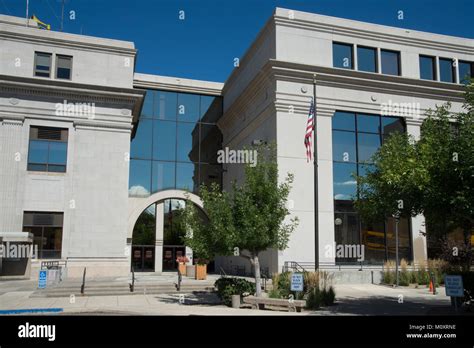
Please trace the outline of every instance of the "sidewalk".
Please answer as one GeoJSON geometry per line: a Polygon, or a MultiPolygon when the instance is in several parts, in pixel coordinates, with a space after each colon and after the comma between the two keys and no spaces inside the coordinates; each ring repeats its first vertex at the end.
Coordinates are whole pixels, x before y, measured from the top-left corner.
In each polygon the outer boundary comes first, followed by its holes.
{"type": "Polygon", "coordinates": [[[196,292],[192,294],[183,294],[179,293],[154,295],[144,294],[113,296],[75,296],[73,301],[68,297],[54,298],[46,298],[32,297],[34,290],[24,291],[11,291],[0,295],[0,310],[30,309],[41,308],[62,308],[63,310],[59,315],[69,314],[90,315],[300,315],[429,315],[455,314],[450,305],[450,299],[444,294],[444,288],[439,288],[436,295],[431,294],[426,288],[417,289],[409,288],[394,288],[380,285],[364,284],[350,285],[336,285],[336,305],[316,311],[304,311],[300,313],[290,313],[283,311],[240,309],[229,308],[221,304],[215,293],[203,292],[196,292]],[[180,294],[185,301],[180,305],[180,294]],[[398,303],[401,298],[403,303],[398,303]]]}

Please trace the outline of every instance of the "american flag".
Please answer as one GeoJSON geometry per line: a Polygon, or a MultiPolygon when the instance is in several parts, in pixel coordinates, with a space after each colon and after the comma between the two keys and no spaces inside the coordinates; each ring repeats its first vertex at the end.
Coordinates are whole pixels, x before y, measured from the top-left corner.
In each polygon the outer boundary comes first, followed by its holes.
{"type": "Polygon", "coordinates": [[[312,134],[314,129],[314,125],[315,109],[314,99],[312,97],[311,101],[311,104],[309,112],[304,140],[304,142],[306,149],[307,162],[309,162],[312,158],[312,134]]]}

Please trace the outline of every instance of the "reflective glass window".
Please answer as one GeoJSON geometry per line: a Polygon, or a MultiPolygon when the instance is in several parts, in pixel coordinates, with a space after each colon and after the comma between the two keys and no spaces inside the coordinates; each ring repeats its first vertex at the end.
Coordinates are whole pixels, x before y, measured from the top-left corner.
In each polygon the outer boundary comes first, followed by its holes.
{"type": "Polygon", "coordinates": [[[420,55],[419,58],[420,73],[420,77],[421,79],[430,80],[436,80],[436,66],[435,61],[436,63],[435,57],[425,56],[420,55]]]}
{"type": "Polygon", "coordinates": [[[353,113],[346,112],[336,111],[332,119],[332,128],[336,130],[344,130],[355,131],[355,114],[353,113]]]}
{"type": "Polygon", "coordinates": [[[439,58],[440,79],[440,81],[444,82],[455,83],[454,78],[455,74],[454,73],[455,69],[453,65],[453,60],[451,59],[443,58],[439,58]]]}
{"type": "Polygon", "coordinates": [[[357,48],[357,58],[358,70],[360,71],[373,72],[377,72],[377,50],[374,48],[359,46],[357,48]]]}
{"type": "Polygon", "coordinates": [[[370,115],[358,114],[357,117],[357,130],[358,132],[362,132],[379,133],[380,131],[380,116],[370,115]]]}
{"type": "Polygon", "coordinates": [[[195,122],[199,119],[200,115],[200,97],[199,95],[180,93],[178,97],[177,113],[178,121],[189,122],[195,122]]]}
{"type": "Polygon", "coordinates": [[[167,189],[171,189],[175,188],[175,162],[153,161],[152,166],[152,192],[156,192],[167,189]]]}
{"type": "Polygon", "coordinates": [[[385,50],[381,50],[381,68],[382,74],[393,75],[400,75],[400,53],[396,51],[385,50]]]}
{"type": "Polygon", "coordinates": [[[176,158],[176,122],[165,121],[155,120],[153,123],[153,159],[158,160],[165,160],[174,161],[176,158]]]}
{"type": "Polygon", "coordinates": [[[356,162],[356,135],[354,132],[338,131],[334,130],[332,133],[333,141],[333,161],[344,162],[356,162]]]}
{"type": "Polygon", "coordinates": [[[353,175],[357,173],[357,165],[350,163],[345,163],[333,162],[333,191],[335,200],[351,200],[355,196],[356,192],[356,180],[353,175]]]}
{"type": "Polygon", "coordinates": [[[374,134],[358,133],[357,138],[358,136],[358,162],[370,162],[373,155],[378,149],[380,146],[380,134],[374,134]]]}
{"type": "Polygon", "coordinates": [[[459,79],[460,83],[465,84],[469,84],[470,82],[470,78],[474,76],[474,63],[472,62],[463,61],[459,61],[459,79]]]}
{"type": "Polygon", "coordinates": [[[333,43],[333,67],[348,69],[353,69],[353,44],[333,43]]]}

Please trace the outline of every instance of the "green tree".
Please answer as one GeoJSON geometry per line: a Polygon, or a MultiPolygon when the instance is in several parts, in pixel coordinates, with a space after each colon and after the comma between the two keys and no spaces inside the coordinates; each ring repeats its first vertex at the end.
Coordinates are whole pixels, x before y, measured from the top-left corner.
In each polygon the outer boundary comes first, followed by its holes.
{"type": "Polygon", "coordinates": [[[355,207],[365,220],[374,220],[397,214],[407,217],[424,214],[430,225],[429,233],[432,239],[438,239],[457,228],[463,229],[465,243],[470,243],[474,219],[474,84],[470,83],[466,88],[464,112],[452,114],[449,103],[428,112],[421,126],[421,136],[419,142],[405,134],[393,134],[373,156],[374,168],[364,177],[357,177],[358,185],[358,195],[355,199],[355,207]]]}
{"type": "Polygon", "coordinates": [[[254,167],[250,164],[245,164],[245,177],[242,183],[232,182],[232,192],[222,191],[220,187],[215,183],[208,187],[204,185],[199,188],[207,221],[203,222],[193,204],[186,204],[184,216],[186,224],[190,227],[186,242],[200,257],[211,258],[217,255],[237,255],[248,259],[253,266],[255,279],[257,296],[261,295],[261,284],[259,255],[262,251],[272,248],[283,250],[287,248],[289,237],[298,224],[298,218],[286,219],[290,213],[287,207],[287,200],[293,180],[293,175],[289,173],[283,181],[278,182],[278,171],[275,144],[257,146],[246,150],[257,150],[257,163],[254,167]]]}

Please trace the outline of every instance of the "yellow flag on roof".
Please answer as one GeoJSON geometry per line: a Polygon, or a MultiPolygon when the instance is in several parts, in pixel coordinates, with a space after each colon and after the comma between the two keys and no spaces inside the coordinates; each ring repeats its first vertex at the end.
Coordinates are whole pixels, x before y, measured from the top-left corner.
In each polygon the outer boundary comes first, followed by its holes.
{"type": "Polygon", "coordinates": [[[39,18],[34,15],[30,18],[37,23],[38,23],[38,27],[41,29],[50,30],[51,28],[50,24],[47,24],[38,19],[39,18]]]}

